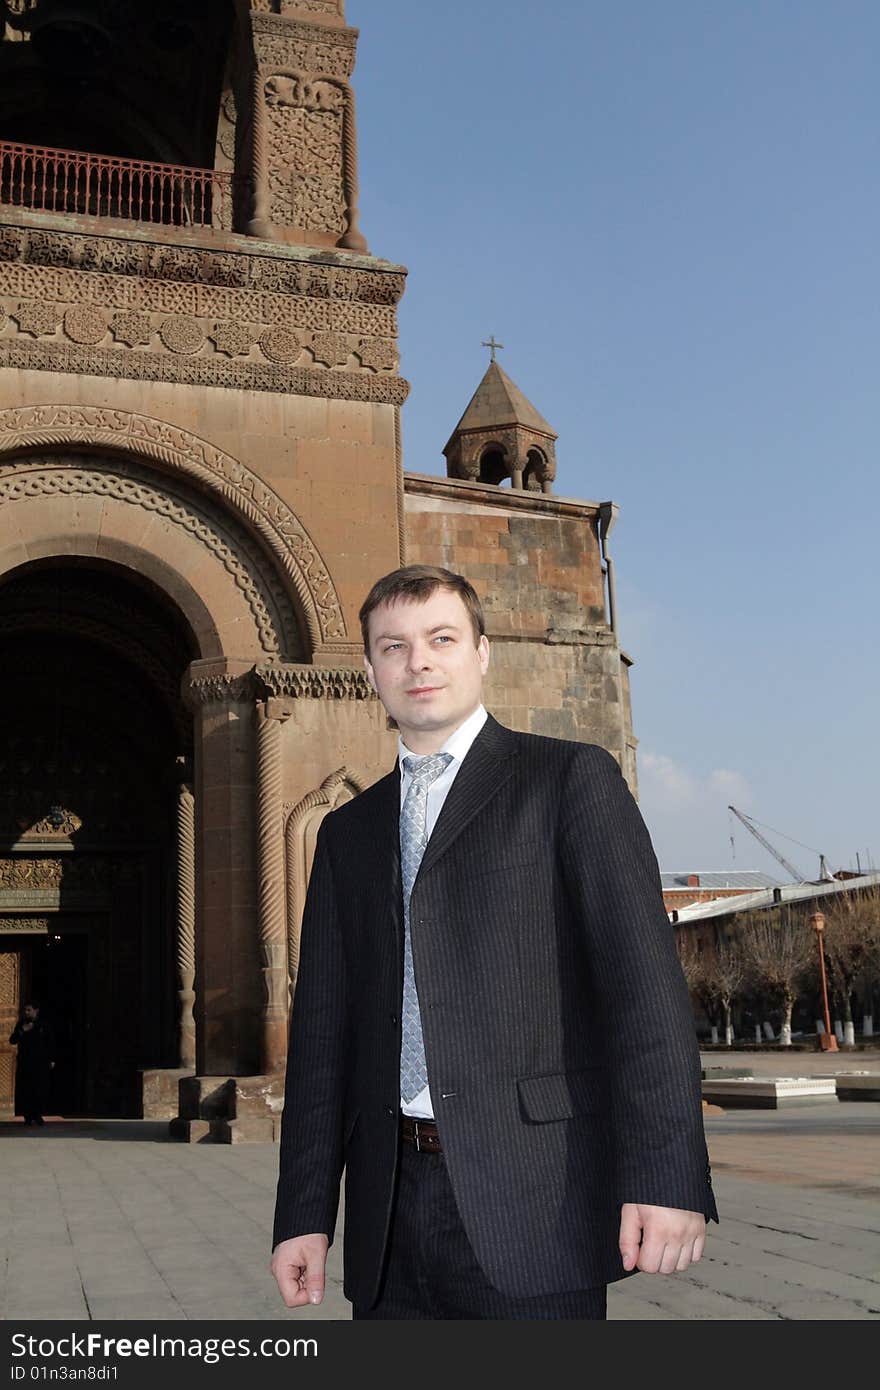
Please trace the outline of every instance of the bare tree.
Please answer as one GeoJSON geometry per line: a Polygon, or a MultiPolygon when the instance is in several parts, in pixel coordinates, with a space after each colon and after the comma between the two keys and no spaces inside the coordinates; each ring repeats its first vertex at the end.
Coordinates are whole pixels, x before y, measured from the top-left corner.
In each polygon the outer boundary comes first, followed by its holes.
{"type": "Polygon", "coordinates": [[[717,1010],[723,1018],[726,1045],[730,1046],[733,1042],[732,1007],[735,999],[745,982],[746,970],[738,940],[718,940],[714,946],[704,950],[700,957],[699,979],[695,982],[694,989],[710,1016],[717,1010]]]}
{"type": "Polygon", "coordinates": [[[871,1015],[871,999],[880,967],[880,892],[874,890],[869,892],[848,892],[835,897],[825,910],[824,947],[833,982],[834,991],[843,1006],[844,1038],[847,1043],[855,1043],[855,1034],[852,1011],[853,995],[858,989],[865,1002],[864,1015],[871,1015]]]}
{"type": "Polygon", "coordinates": [[[781,1045],[791,1046],[791,1018],[801,982],[811,967],[816,951],[814,936],[807,925],[803,914],[797,914],[786,908],[778,908],[757,916],[738,916],[735,920],[739,927],[739,940],[745,965],[750,982],[767,993],[782,1008],[781,1045]]]}
{"type": "Polygon", "coordinates": [[[675,931],[675,942],[680,964],[690,994],[706,1015],[712,1029],[712,1042],[717,1042],[718,1031],[717,1024],[717,1015],[706,993],[706,976],[705,959],[702,942],[698,941],[691,931],[685,928],[675,931]]]}

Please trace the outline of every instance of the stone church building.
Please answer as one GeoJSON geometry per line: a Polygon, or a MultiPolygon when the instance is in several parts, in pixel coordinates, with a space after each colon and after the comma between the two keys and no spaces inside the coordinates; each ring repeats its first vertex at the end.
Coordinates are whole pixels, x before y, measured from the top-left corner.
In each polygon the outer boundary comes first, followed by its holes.
{"type": "Polygon", "coordinates": [[[396,739],[364,676],[356,610],[373,580],[404,562],[439,563],[467,574],[485,599],[493,659],[488,705],[511,727],[604,744],[636,784],[626,657],[618,646],[609,540],[617,507],[554,497],[556,433],[493,359],[444,449],[447,477],[403,470],[400,418],[408,387],[399,374],[396,312],[406,271],[369,250],[359,220],[353,69],[357,36],[335,0],[0,0],[0,857],[0,1114],[11,1115],[14,1050],[5,1043],[21,1003],[37,997],[57,1034],[54,1109],[63,1114],[168,1116],[183,1139],[271,1138],[277,1120],[290,988],[296,974],[299,926],[317,826],[328,810],[359,793],[393,765],[396,739]]]}

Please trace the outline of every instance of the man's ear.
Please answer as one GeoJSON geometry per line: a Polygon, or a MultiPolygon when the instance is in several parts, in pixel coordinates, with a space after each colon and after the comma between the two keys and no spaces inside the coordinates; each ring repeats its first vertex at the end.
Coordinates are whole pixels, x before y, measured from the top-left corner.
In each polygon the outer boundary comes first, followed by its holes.
{"type": "Polygon", "coordinates": [[[490,646],[487,638],[484,633],[480,639],[477,649],[479,654],[480,666],[483,676],[487,673],[490,660],[490,646]]]}
{"type": "Polygon", "coordinates": [[[368,680],[374,691],[378,692],[372,665],[366,653],[364,653],[363,661],[368,680]]]}

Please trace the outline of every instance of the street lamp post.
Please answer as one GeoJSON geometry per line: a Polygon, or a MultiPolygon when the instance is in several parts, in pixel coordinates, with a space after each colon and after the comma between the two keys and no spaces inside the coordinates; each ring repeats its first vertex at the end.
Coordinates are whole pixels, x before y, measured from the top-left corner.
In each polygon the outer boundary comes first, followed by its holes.
{"type": "Polygon", "coordinates": [[[828,999],[826,973],[823,942],[823,935],[825,924],[825,918],[823,913],[816,911],[809,916],[809,923],[817,933],[824,1014],[825,1033],[819,1036],[819,1045],[822,1050],[834,1052],[838,1050],[837,1038],[833,1032],[831,1026],[828,999]]]}

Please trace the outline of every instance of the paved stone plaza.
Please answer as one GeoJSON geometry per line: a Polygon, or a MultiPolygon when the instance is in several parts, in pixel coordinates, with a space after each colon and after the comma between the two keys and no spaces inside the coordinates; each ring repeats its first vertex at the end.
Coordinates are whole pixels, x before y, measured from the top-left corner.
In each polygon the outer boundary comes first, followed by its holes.
{"type": "MultiPolygon", "coordinates": [[[[0,1313],[5,1320],[349,1318],[349,1306],[341,1294],[340,1243],[331,1249],[327,1298],[321,1308],[290,1313],[279,1301],[267,1267],[278,1149],[273,1145],[208,1146],[169,1143],[164,1123],[59,1122],[38,1130],[0,1124],[0,1165],[4,1176],[1,1223],[4,1260],[0,1313]]],[[[859,1319],[880,1319],[880,1105],[856,1102],[812,1105],[782,1112],[739,1110],[706,1121],[722,1225],[712,1227],[707,1256],[693,1271],[667,1280],[640,1275],[610,1289],[610,1319],[859,1319]]],[[[726,1059],[763,1071],[756,1055],[726,1059]]],[[[852,1065],[880,1067],[876,1060],[852,1065]]]]}

